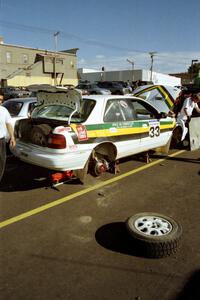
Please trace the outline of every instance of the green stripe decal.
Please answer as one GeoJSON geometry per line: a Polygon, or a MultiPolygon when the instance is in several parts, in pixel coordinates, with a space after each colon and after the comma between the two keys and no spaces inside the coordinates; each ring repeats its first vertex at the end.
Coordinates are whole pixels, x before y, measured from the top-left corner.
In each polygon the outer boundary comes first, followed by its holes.
{"type": "Polygon", "coordinates": [[[124,121],[122,122],[113,122],[109,123],[95,124],[87,125],[85,126],[87,130],[87,131],[100,130],[106,130],[112,128],[118,128],[116,129],[123,128],[141,128],[145,125],[149,126],[149,122],[147,121],[124,121]]]}

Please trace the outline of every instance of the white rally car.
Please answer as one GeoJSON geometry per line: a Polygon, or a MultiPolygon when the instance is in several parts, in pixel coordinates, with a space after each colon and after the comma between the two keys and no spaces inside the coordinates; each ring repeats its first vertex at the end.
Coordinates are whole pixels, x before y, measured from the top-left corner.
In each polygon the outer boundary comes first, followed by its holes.
{"type": "Polygon", "coordinates": [[[73,170],[71,171],[79,170],[86,172],[90,166],[96,175],[100,174],[104,171],[108,170],[110,165],[118,159],[135,154],[153,149],[161,151],[168,151],[170,142],[175,124],[175,119],[168,117],[163,113],[158,111],[153,105],[142,99],[133,96],[101,95],[82,96],[77,90],[54,87],[46,88],[38,87],[38,91],[37,95],[38,103],[32,114],[31,118],[19,121],[18,125],[15,130],[17,142],[16,148],[12,151],[18,158],[25,162],[53,170],[62,171],[73,170]]]}

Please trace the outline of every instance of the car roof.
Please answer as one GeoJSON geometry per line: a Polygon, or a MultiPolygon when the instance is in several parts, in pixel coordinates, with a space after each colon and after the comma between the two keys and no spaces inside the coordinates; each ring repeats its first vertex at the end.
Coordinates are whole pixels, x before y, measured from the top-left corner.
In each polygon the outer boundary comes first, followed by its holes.
{"type": "Polygon", "coordinates": [[[137,99],[135,100],[139,99],[145,101],[145,100],[135,96],[131,95],[132,96],[128,95],[98,95],[94,94],[96,95],[83,95],[83,99],[93,99],[97,101],[100,101],[110,99],[127,99],[131,98],[132,99],[137,99]]]}
{"type": "MultiPolygon", "coordinates": [[[[88,99],[97,101],[95,102],[100,102],[110,100],[117,100],[122,99],[120,100],[126,99],[139,100],[141,101],[149,104],[149,102],[144,99],[143,99],[139,97],[137,97],[133,95],[128,95],[130,94],[126,95],[98,95],[94,94],[96,95],[83,95],[83,100],[87,100],[88,99]]],[[[153,106],[151,103],[150,104],[153,106]]]]}

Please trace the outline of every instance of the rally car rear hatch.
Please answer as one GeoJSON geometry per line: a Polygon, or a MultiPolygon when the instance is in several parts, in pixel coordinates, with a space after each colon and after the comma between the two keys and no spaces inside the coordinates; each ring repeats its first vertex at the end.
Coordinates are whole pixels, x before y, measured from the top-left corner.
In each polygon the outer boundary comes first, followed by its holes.
{"type": "Polygon", "coordinates": [[[80,112],[80,106],[82,98],[81,94],[78,90],[59,86],[54,86],[43,84],[41,85],[35,85],[29,86],[29,90],[36,92],[37,98],[37,105],[36,110],[40,109],[43,107],[50,105],[58,105],[58,104],[67,106],[73,110],[72,114],[75,112],[80,112]]]}
{"type": "Polygon", "coordinates": [[[81,102],[82,98],[81,94],[76,90],[63,87],[52,86],[46,85],[34,85],[30,87],[29,86],[29,90],[36,92],[37,98],[37,104],[35,108],[32,113],[31,118],[20,120],[15,129],[15,133],[16,137],[23,141],[30,142],[42,146],[47,146],[48,137],[50,133],[52,133],[55,128],[59,126],[66,127],[70,125],[71,120],[76,113],[80,113],[81,102]],[[54,115],[48,116],[49,108],[53,109],[55,108],[54,115]],[[62,113],[61,117],[57,117],[55,113],[59,114],[58,107],[62,113]],[[42,114],[41,111],[47,111],[47,113],[42,114]],[[65,111],[69,112],[65,115],[65,111]],[[67,106],[70,109],[66,109],[67,106]]]}

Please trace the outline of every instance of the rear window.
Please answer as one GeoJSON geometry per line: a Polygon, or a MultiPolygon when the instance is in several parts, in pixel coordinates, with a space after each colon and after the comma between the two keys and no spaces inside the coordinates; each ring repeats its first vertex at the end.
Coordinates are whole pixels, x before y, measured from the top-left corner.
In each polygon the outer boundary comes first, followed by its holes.
{"type": "Polygon", "coordinates": [[[23,105],[23,103],[21,102],[11,101],[7,102],[9,101],[5,101],[2,105],[7,108],[7,109],[12,117],[18,116],[23,105]]]}
{"type": "Polygon", "coordinates": [[[95,101],[93,100],[88,99],[81,102],[81,104],[80,113],[76,112],[73,113],[73,109],[65,105],[62,105],[58,104],[45,106],[40,109],[40,108],[35,109],[32,115],[32,118],[42,118],[58,120],[64,121],[68,121],[70,117],[70,122],[74,122],[78,123],[86,121],[95,105],[95,101]]]}

